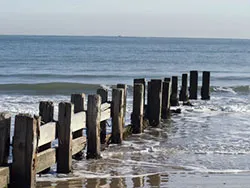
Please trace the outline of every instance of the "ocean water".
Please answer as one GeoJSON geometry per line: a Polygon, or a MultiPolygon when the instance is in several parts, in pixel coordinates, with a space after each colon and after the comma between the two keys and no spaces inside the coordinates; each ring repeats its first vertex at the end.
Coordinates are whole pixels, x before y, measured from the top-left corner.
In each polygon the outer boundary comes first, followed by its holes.
{"type": "Polygon", "coordinates": [[[102,152],[102,160],[82,160],[73,162],[73,172],[67,175],[55,173],[55,167],[49,174],[38,177],[38,187],[155,187],[175,187],[175,182],[183,181],[175,177],[179,174],[183,177],[187,174],[197,177],[206,177],[212,174],[243,174],[250,175],[250,124],[249,120],[250,108],[250,40],[222,39],[153,38],[119,37],[88,37],[44,36],[0,36],[0,111],[9,111],[12,115],[14,123],[14,116],[21,112],[37,114],[39,101],[49,100],[55,103],[55,116],[58,112],[57,104],[62,101],[70,101],[70,93],[83,92],[87,94],[95,93],[97,88],[102,87],[108,88],[110,92],[113,84],[124,83],[129,85],[128,93],[127,124],[132,108],[133,78],[161,78],[175,76],[179,76],[192,70],[199,70],[199,85],[201,85],[201,71],[211,71],[211,101],[196,100],[193,107],[182,107],[182,113],[173,115],[170,120],[163,122],[160,127],[147,129],[143,134],[130,136],[122,145],[110,145],[107,150],[102,152]]]}

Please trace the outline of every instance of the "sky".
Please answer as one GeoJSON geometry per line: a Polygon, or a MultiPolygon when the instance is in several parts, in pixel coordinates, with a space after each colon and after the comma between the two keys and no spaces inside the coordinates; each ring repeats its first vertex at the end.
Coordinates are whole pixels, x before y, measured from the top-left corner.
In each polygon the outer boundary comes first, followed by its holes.
{"type": "Polygon", "coordinates": [[[64,35],[119,36],[164,37],[188,37],[211,38],[245,38],[250,39],[250,0],[0,0],[0,34],[17,35],[64,35]]]}

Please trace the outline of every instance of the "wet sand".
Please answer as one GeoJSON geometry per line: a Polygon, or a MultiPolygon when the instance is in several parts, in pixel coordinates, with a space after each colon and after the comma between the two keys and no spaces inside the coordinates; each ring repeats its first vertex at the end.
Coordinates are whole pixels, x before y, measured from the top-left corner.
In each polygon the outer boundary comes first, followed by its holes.
{"type": "Polygon", "coordinates": [[[37,183],[37,187],[52,188],[80,188],[84,187],[89,188],[106,188],[129,187],[155,187],[178,188],[219,188],[223,187],[230,188],[246,188],[250,186],[250,181],[249,174],[215,174],[199,173],[197,174],[188,172],[177,172],[179,173],[161,174],[152,174],[147,176],[127,177],[102,178],[98,179],[97,178],[79,179],[73,179],[65,181],[49,182],[43,181],[37,183]]]}

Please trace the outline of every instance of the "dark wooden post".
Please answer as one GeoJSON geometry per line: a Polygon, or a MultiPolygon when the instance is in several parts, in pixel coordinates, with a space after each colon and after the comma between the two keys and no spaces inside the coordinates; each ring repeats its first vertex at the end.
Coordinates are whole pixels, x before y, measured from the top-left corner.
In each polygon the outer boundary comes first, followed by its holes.
{"type": "Polygon", "coordinates": [[[172,76],[172,80],[171,93],[170,102],[171,106],[177,106],[179,105],[178,92],[178,77],[176,76],[172,76]]]}
{"type": "Polygon", "coordinates": [[[144,88],[143,84],[134,84],[133,99],[133,106],[132,119],[133,133],[135,134],[142,133],[143,129],[143,121],[144,103],[144,88]]]}
{"type": "MultiPolygon", "coordinates": [[[[74,106],[74,113],[76,113],[80,112],[85,111],[85,94],[83,93],[79,94],[71,94],[71,102],[74,106]]],[[[80,129],[80,130],[73,132],[73,139],[75,139],[83,136],[83,129],[80,129]]],[[[83,153],[81,150],[80,152],[74,155],[73,158],[78,160],[82,158],[83,153]]]]}
{"type": "Polygon", "coordinates": [[[143,107],[145,111],[145,104],[146,104],[145,101],[146,93],[145,95],[146,87],[146,83],[145,78],[140,78],[138,79],[134,79],[134,84],[143,84],[143,89],[144,87],[143,94],[144,98],[143,99],[143,105],[144,107],[143,107]]]}
{"type": "Polygon", "coordinates": [[[58,125],[58,143],[57,162],[57,172],[60,173],[69,173],[72,169],[72,140],[71,123],[71,119],[73,115],[74,111],[74,105],[70,103],[64,102],[60,102],[59,105],[58,125]]]}
{"type": "Polygon", "coordinates": [[[11,119],[11,115],[8,113],[2,112],[4,113],[0,113],[0,166],[7,165],[8,163],[9,152],[10,144],[10,133],[11,119]]]}
{"type": "Polygon", "coordinates": [[[180,93],[179,98],[179,100],[184,102],[188,101],[188,74],[182,74],[182,84],[180,93]]]}
{"type": "MultiPolygon", "coordinates": [[[[39,104],[39,116],[41,116],[41,126],[47,123],[54,121],[54,107],[53,102],[49,101],[41,101],[39,104]]],[[[51,142],[46,144],[42,146],[41,145],[38,149],[38,152],[41,152],[46,150],[50,148],[51,148],[51,142]]],[[[50,168],[47,169],[41,172],[42,173],[48,173],[50,170],[50,168]]]]}
{"type": "Polygon", "coordinates": [[[201,99],[204,100],[210,100],[210,72],[206,71],[204,71],[203,74],[202,84],[201,93],[201,99]]]}
{"type": "Polygon", "coordinates": [[[38,138],[40,123],[40,117],[33,117],[28,114],[18,114],[15,118],[15,124],[13,144],[13,161],[11,173],[11,183],[13,187],[23,187],[36,188],[36,164],[37,160],[38,138]]]}
{"type": "MultiPolygon", "coordinates": [[[[101,144],[105,144],[106,142],[106,127],[107,121],[105,120],[101,122],[100,125],[100,140],[101,144]]],[[[101,102],[102,104],[106,102],[108,102],[108,90],[106,89],[101,88],[97,90],[97,95],[98,93],[101,97],[101,102]]]]}
{"type": "Polygon", "coordinates": [[[114,143],[118,144],[122,143],[123,137],[123,120],[124,112],[123,108],[124,104],[124,89],[113,89],[112,92],[112,143],[114,143]]]}
{"type": "Polygon", "coordinates": [[[198,83],[198,71],[190,71],[190,85],[189,92],[190,94],[189,99],[195,99],[196,101],[197,97],[198,83]]]}
{"type": "Polygon", "coordinates": [[[160,124],[161,117],[162,93],[162,80],[153,79],[149,82],[148,83],[148,98],[147,115],[148,119],[151,126],[156,126],[160,124]]]}
{"type": "Polygon", "coordinates": [[[162,119],[167,119],[170,115],[170,103],[171,87],[171,83],[170,79],[167,79],[167,81],[164,81],[163,84],[162,100],[162,111],[161,113],[162,119]]]}
{"type": "Polygon", "coordinates": [[[123,105],[124,103],[123,110],[124,110],[123,115],[123,129],[125,127],[126,113],[126,105],[127,101],[126,103],[127,97],[127,85],[125,84],[117,84],[117,88],[120,89],[124,89],[124,96],[123,101],[124,99],[123,105]]]}
{"type": "Polygon", "coordinates": [[[87,159],[97,159],[101,157],[100,152],[101,148],[100,141],[100,129],[101,109],[101,99],[100,95],[90,95],[88,96],[87,119],[87,159]]]}

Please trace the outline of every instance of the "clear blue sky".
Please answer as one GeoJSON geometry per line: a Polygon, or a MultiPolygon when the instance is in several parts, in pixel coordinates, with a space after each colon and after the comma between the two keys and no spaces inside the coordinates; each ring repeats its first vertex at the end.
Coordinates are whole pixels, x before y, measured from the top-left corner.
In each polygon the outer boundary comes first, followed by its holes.
{"type": "Polygon", "coordinates": [[[20,34],[53,35],[105,35],[144,36],[184,37],[212,37],[235,38],[250,38],[250,0],[0,0],[0,34],[20,34]]]}

